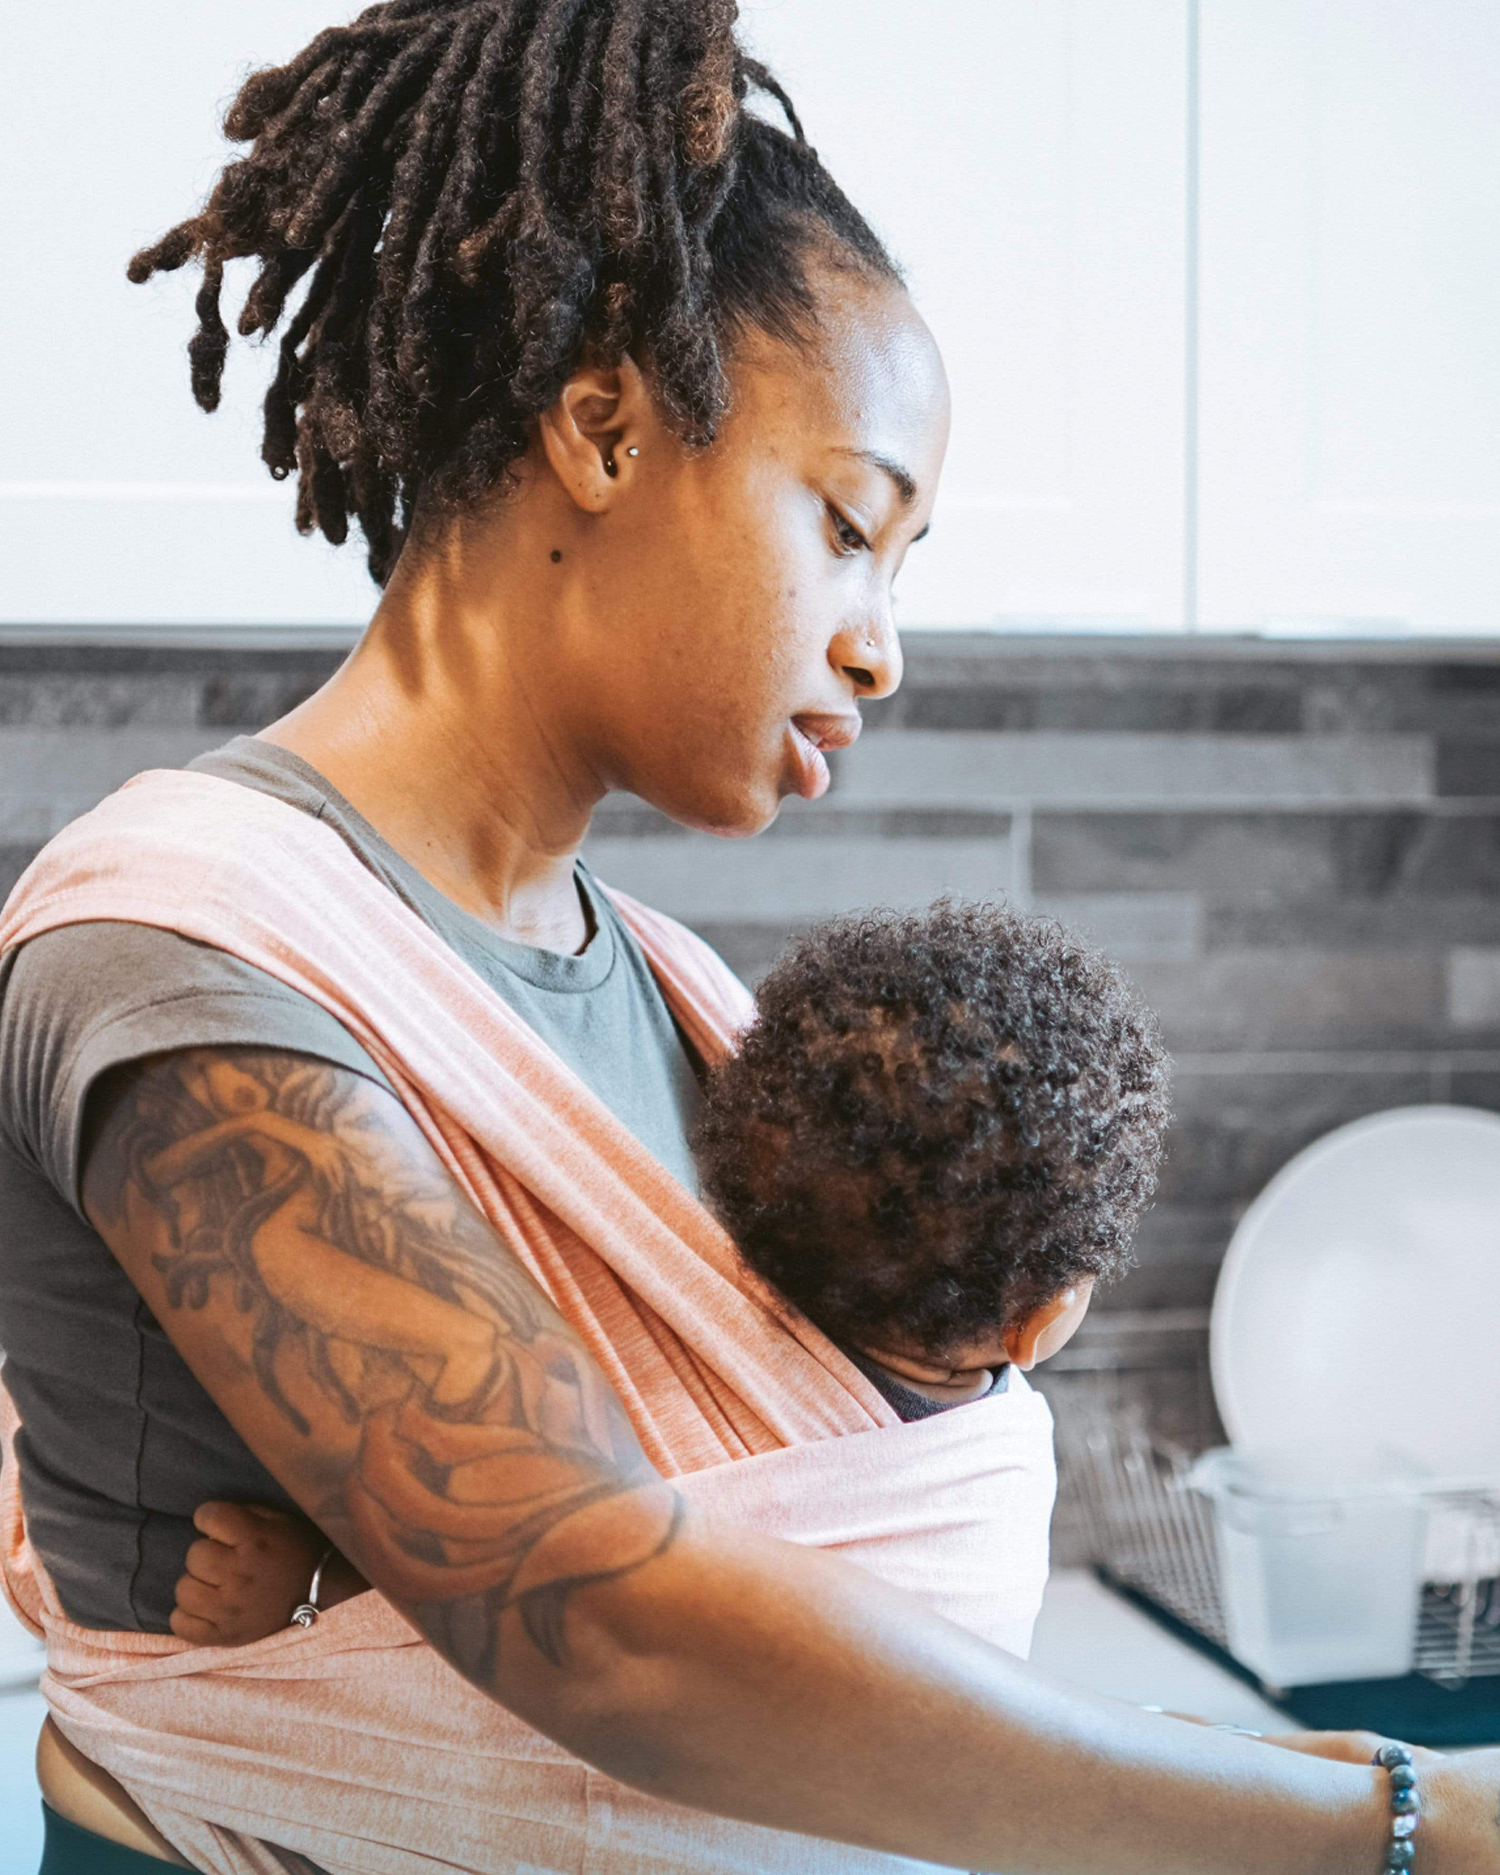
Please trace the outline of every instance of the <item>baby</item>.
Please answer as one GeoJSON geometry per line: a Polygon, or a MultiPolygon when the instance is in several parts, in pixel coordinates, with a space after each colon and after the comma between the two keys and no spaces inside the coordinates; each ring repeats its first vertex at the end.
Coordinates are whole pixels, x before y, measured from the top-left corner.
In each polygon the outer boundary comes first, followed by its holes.
{"type": "MultiPolygon", "coordinates": [[[[694,1147],[705,1199],[734,1239],[746,1264],[831,1338],[908,1421],[979,1399],[1058,1351],[1080,1326],[1096,1282],[1125,1268],[1137,1219],[1153,1191],[1168,1116],[1167,1063],[1154,1021],[1111,963],[1054,922],[985,902],[943,900],[922,913],[860,913],[819,925],[793,945],[759,987],[757,1017],[738,1053],[710,1074],[694,1147]]],[[[218,1502],[202,1506],[171,1626],[186,1641],[232,1646],[285,1627],[327,1545],[311,1523],[268,1508],[218,1502]]],[[[325,1608],[366,1586],[336,1553],[324,1566],[316,1602],[325,1608]]]]}

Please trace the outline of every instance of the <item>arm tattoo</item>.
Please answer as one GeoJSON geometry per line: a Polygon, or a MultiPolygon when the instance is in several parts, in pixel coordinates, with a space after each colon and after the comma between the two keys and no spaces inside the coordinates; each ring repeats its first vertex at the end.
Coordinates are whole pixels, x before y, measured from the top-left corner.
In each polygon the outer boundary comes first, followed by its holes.
{"type": "Polygon", "coordinates": [[[329,1533],[349,1547],[376,1584],[407,1605],[443,1653],[481,1684],[494,1676],[502,1614],[514,1607],[531,1642],[553,1666],[565,1663],[567,1601],[579,1587],[636,1569],[673,1542],[681,1506],[646,1460],[618,1402],[585,1348],[384,1091],[357,1073],[297,1055],[231,1049],[185,1051],[123,1070],[106,1088],[98,1136],[86,1162],[87,1211],[208,1382],[230,1365],[252,1381],[263,1450],[329,1533]],[[194,1314],[218,1328],[217,1339],[191,1332],[194,1314]]]}

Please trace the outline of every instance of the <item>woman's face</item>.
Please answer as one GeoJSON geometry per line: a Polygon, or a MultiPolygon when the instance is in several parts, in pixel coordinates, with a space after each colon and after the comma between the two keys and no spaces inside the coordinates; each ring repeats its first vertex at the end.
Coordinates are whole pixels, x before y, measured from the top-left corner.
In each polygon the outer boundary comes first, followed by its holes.
{"type": "Polygon", "coordinates": [[[608,509],[594,529],[592,589],[569,659],[591,764],[606,786],[633,791],[682,823],[732,836],[764,828],[790,793],[813,798],[827,788],[828,772],[819,748],[844,746],[858,731],[858,704],[894,691],[902,673],[891,591],[908,549],[927,527],[947,441],[950,399],[934,339],[902,290],[844,273],[826,272],[817,344],[797,351],[757,333],[742,341],[731,367],[732,408],[712,448],[688,450],[661,423],[637,423],[622,434],[608,509]]]}

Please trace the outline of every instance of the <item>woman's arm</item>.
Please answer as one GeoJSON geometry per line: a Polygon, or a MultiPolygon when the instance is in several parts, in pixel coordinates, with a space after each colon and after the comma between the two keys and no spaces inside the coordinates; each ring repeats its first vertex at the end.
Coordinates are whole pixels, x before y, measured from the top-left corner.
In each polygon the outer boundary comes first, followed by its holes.
{"type": "MultiPolygon", "coordinates": [[[[649,1464],[588,1352],[456,1186],[398,1101],[360,1075],[303,1057],[230,1048],[164,1055],[115,1073],[92,1102],[83,1189],[87,1211],[190,1366],[249,1445],[340,1549],[480,1689],[586,1760],[647,1791],[723,1814],[967,1868],[1050,1875],[1378,1875],[1387,1818],[1380,1774],[1235,1739],[1077,1696],[836,1558],[751,1535],[708,1533],[649,1464]]],[[[1430,1773],[1435,1807],[1424,1835],[1425,1875],[1500,1875],[1493,1809],[1500,1768],[1430,1773]]]]}

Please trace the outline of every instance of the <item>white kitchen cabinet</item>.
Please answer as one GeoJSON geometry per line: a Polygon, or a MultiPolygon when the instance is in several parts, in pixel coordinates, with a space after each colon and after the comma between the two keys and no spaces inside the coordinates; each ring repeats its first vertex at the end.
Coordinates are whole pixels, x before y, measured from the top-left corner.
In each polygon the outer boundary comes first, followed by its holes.
{"type": "MultiPolygon", "coordinates": [[[[832,170],[890,240],[943,344],[956,397],[952,451],[931,539],[913,551],[897,590],[903,624],[1051,628],[1500,629],[1500,13],[1496,0],[744,0],[744,32],[786,81],[832,170]]],[[[270,356],[232,351],[224,409],[209,420],[190,401],[183,349],[192,326],[190,273],[129,287],[125,258],[196,203],[225,153],[215,120],[250,65],[284,57],[356,0],[160,0],[125,17],[105,0],[58,0],[15,12],[0,67],[0,241],[12,261],[0,335],[0,623],[346,623],[364,618],[374,598],[359,554],[294,536],[290,488],[271,485],[258,464],[259,398],[270,356]]]]}
{"type": "Polygon", "coordinates": [[[750,0],[742,11],[750,40],[783,77],[834,173],[892,244],[943,347],[956,399],[952,446],[931,540],[912,551],[898,586],[899,615],[907,624],[1170,625],[1180,621],[1183,549],[1183,388],[1186,3],[1177,0],[750,0]]]}
{"type": "Polygon", "coordinates": [[[1493,0],[1202,0],[1200,239],[1201,295],[1198,486],[1200,623],[1216,627],[1349,624],[1434,632],[1500,629],[1500,6],[1493,0]]]}
{"type": "Polygon", "coordinates": [[[334,0],[161,0],[127,11],[100,0],[55,0],[7,11],[0,82],[0,249],[8,258],[0,323],[0,622],[30,624],[344,623],[366,617],[374,595],[359,553],[301,540],[292,529],[292,486],[272,484],[259,461],[259,400],[273,360],[238,343],[232,348],[223,407],[209,418],[191,400],[185,346],[194,326],[195,269],[132,287],[123,273],[130,253],[194,210],[232,149],[217,134],[220,115],[250,67],[288,57],[341,10],[334,0]]]}
{"type": "MultiPolygon", "coordinates": [[[[890,237],[944,343],[958,401],[951,467],[932,540],[914,553],[902,583],[903,618],[914,624],[1011,620],[1170,624],[1178,616],[1181,551],[1182,108],[1185,0],[784,0],[745,7],[748,35],[785,77],[833,171],[890,237]]],[[[182,350],[191,328],[191,275],[131,288],[122,275],[129,251],[192,207],[222,155],[214,118],[248,64],[286,55],[340,9],[326,0],[157,1],[120,29],[118,12],[93,0],[59,0],[16,16],[0,84],[6,187],[0,197],[0,239],[28,262],[8,303],[0,460],[0,618],[38,622],[320,622],[360,618],[371,598],[356,551],[339,554],[292,535],[289,489],[270,486],[258,466],[257,398],[269,359],[233,356],[224,410],[207,420],[191,404],[182,350]]]]}

